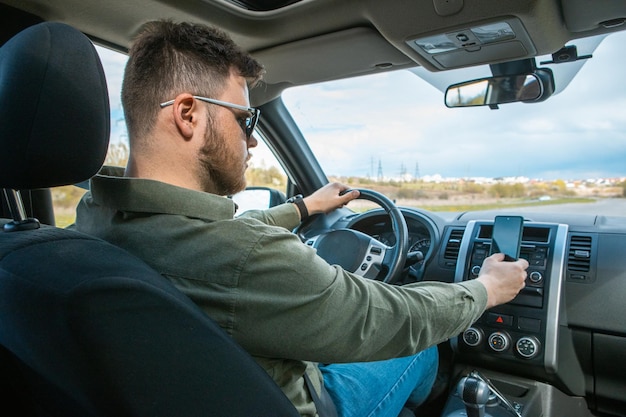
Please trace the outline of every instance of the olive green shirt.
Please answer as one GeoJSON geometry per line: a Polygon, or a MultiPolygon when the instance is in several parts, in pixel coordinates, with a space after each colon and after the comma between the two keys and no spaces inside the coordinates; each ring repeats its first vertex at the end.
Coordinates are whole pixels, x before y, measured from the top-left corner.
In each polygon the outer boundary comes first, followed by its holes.
{"type": "Polygon", "coordinates": [[[316,251],[301,242],[291,231],[300,222],[296,205],[285,204],[263,211],[252,211],[234,219],[236,205],[228,198],[178,187],[152,180],[122,177],[123,171],[106,168],[91,181],[91,189],[79,203],[75,229],[97,236],[124,248],[145,261],[184,292],[251,354],[281,388],[303,416],[316,416],[315,407],[304,382],[303,374],[306,370],[318,391],[323,378],[314,363],[331,363],[372,361],[410,355],[458,334],[467,328],[482,314],[487,302],[486,290],[480,282],[473,281],[456,284],[425,282],[398,287],[362,278],[328,263],[316,255],[316,251]]]}

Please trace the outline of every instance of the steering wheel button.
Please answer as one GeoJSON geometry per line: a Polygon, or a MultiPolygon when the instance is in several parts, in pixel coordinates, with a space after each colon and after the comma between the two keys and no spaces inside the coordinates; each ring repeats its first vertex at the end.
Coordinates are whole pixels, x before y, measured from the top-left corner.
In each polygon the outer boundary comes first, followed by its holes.
{"type": "Polygon", "coordinates": [[[363,271],[367,270],[368,266],[368,264],[367,263],[363,263],[360,267],[361,270],[363,271]]]}
{"type": "Polygon", "coordinates": [[[382,249],[380,247],[372,246],[370,250],[370,252],[376,255],[380,255],[382,253],[382,249]]]}

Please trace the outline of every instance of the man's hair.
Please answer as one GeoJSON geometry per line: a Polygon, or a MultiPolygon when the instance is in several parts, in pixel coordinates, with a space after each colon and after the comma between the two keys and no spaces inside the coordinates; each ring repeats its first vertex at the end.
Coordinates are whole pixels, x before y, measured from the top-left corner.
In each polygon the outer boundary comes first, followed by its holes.
{"type": "Polygon", "coordinates": [[[173,99],[179,94],[185,92],[208,97],[216,97],[222,92],[232,69],[245,78],[249,86],[253,87],[262,77],[264,69],[257,61],[235,44],[231,38],[223,31],[203,25],[188,23],[175,23],[168,20],[148,22],[142,29],[131,46],[124,76],[121,95],[129,137],[132,146],[133,139],[148,134],[155,123],[160,103],[173,99]]]}

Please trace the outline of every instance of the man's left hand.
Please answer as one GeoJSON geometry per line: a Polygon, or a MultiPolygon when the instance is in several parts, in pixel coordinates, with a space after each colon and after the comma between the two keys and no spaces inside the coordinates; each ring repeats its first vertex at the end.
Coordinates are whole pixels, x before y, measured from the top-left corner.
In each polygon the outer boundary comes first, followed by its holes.
{"type": "Polygon", "coordinates": [[[350,190],[350,187],[340,183],[334,182],[326,185],[319,189],[309,196],[305,197],[303,200],[306,205],[309,215],[320,213],[328,213],[336,209],[344,206],[352,200],[358,198],[359,194],[358,190],[350,190]]]}

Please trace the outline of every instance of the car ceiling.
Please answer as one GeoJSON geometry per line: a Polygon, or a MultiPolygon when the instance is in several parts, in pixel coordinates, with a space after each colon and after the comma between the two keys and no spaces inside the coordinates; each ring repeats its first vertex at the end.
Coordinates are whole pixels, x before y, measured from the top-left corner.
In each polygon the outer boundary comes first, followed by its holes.
{"type": "MultiPolygon", "coordinates": [[[[253,102],[257,105],[276,97],[285,87],[421,65],[432,72],[443,69],[416,52],[407,41],[416,38],[446,33],[478,25],[513,19],[527,34],[527,46],[514,59],[549,54],[559,50],[568,40],[625,29],[626,2],[610,0],[545,0],[523,1],[475,0],[303,0],[272,11],[251,11],[225,0],[0,0],[6,4],[36,15],[45,20],[68,23],[89,35],[96,41],[124,51],[143,23],[149,20],[167,18],[177,21],[193,21],[218,26],[230,33],[236,42],[255,56],[266,68],[265,87],[254,91],[253,102]]],[[[491,54],[487,59],[497,62],[511,59],[510,55],[491,54]]],[[[449,68],[468,65],[466,61],[450,63],[449,68]]]]}

